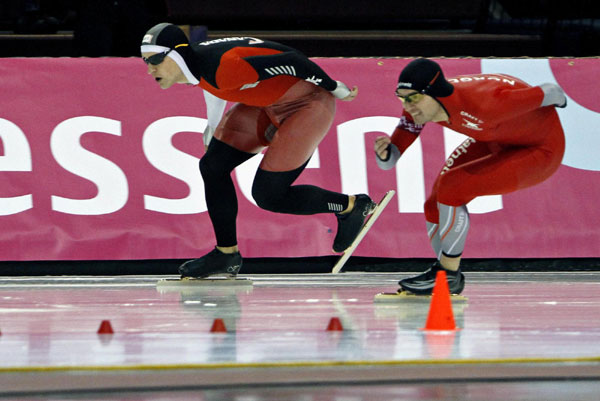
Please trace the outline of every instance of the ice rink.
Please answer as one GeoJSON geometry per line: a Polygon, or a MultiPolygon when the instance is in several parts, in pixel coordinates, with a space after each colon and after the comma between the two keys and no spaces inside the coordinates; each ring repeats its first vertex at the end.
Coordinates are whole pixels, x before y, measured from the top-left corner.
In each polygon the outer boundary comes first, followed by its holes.
{"type": "Polygon", "coordinates": [[[600,392],[600,272],[499,273],[467,272],[466,302],[454,302],[452,308],[457,331],[423,331],[431,303],[426,299],[393,303],[374,303],[375,293],[395,291],[397,281],[410,273],[350,273],[337,274],[239,276],[251,279],[254,285],[222,285],[187,287],[157,286],[158,280],[176,276],[46,277],[0,277],[0,400],[171,400],[244,401],[289,400],[297,401],[496,400],[598,400],[600,392]],[[115,334],[97,334],[101,323],[107,319],[115,334]],[[216,319],[222,319],[227,332],[210,332],[216,319]],[[339,319],[344,330],[326,330],[333,317],[339,319]]]}

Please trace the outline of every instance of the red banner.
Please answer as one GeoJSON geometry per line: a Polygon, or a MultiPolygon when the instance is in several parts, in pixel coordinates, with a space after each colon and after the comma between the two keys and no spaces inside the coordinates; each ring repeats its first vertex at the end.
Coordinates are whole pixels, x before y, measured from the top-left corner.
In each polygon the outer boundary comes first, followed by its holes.
{"type": "MultiPolygon", "coordinates": [[[[204,98],[201,89],[181,84],[163,92],[148,75],[141,59],[93,59],[0,59],[3,95],[0,106],[0,260],[91,260],[189,258],[204,254],[214,246],[214,234],[207,214],[198,162],[203,153],[202,134],[206,121],[204,98]]],[[[551,179],[536,187],[506,195],[477,199],[469,205],[472,221],[464,257],[494,258],[600,257],[600,211],[593,200],[600,198],[600,158],[596,157],[600,144],[600,107],[597,101],[600,84],[592,79],[600,66],[598,59],[512,60],[438,59],[447,76],[485,72],[501,72],[516,76],[532,84],[557,81],[569,96],[569,107],[558,110],[567,135],[567,150],[561,168],[551,179]]],[[[461,138],[457,134],[430,123],[394,170],[382,171],[376,166],[372,142],[377,135],[392,133],[402,109],[394,94],[397,75],[408,59],[315,59],[333,78],[359,87],[359,97],[353,102],[338,102],[335,123],[297,183],[309,183],[345,193],[368,193],[377,200],[390,188],[398,193],[355,253],[360,256],[393,257],[433,257],[426,235],[422,204],[444,160],[461,138]]],[[[329,256],[337,225],[334,215],[292,216],[267,212],[256,207],[249,192],[260,154],[238,168],[234,174],[239,200],[238,232],[240,249],[245,257],[329,256]]]]}

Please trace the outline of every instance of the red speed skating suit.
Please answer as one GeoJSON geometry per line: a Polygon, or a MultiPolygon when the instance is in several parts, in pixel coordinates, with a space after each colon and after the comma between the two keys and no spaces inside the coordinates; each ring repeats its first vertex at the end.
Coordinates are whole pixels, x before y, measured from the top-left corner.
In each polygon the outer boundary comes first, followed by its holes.
{"type": "Polygon", "coordinates": [[[246,37],[215,40],[193,45],[194,56],[190,66],[191,73],[201,78],[198,85],[218,98],[229,101],[238,102],[223,118],[215,132],[214,137],[239,150],[249,153],[258,153],[264,146],[270,146],[259,166],[267,171],[287,171],[297,168],[307,161],[329,129],[335,113],[335,99],[330,92],[336,89],[337,83],[333,80],[314,63],[295,50],[277,43],[246,37]]]}
{"type": "MultiPolygon", "coordinates": [[[[550,177],[560,166],[565,147],[564,133],[554,107],[540,107],[544,96],[543,91],[538,87],[533,87],[514,77],[500,74],[475,74],[455,77],[447,80],[455,86],[451,96],[437,98],[448,114],[450,120],[438,123],[469,137],[449,156],[434,184],[433,189],[425,204],[426,221],[437,224],[439,220],[437,203],[453,206],[465,205],[478,196],[508,193],[538,184],[550,177]]],[[[418,136],[421,126],[415,125],[405,110],[402,118],[391,139],[402,154],[418,136]]]]}

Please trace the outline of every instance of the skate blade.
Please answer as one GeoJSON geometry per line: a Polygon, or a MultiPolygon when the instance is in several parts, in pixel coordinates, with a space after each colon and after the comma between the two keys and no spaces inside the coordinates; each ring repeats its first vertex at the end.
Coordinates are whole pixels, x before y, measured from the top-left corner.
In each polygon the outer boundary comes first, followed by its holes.
{"type": "Polygon", "coordinates": [[[378,218],[396,192],[393,190],[389,190],[375,207],[361,229],[359,233],[351,245],[347,249],[343,251],[342,256],[338,260],[332,269],[332,273],[336,274],[340,272],[344,265],[378,218]]]}
{"type": "Polygon", "coordinates": [[[246,278],[237,278],[222,277],[214,276],[216,277],[200,278],[192,278],[188,277],[177,279],[162,279],[157,282],[157,287],[203,287],[226,286],[253,286],[253,280],[246,278]]]}
{"type": "MultiPolygon", "coordinates": [[[[388,293],[385,292],[379,293],[375,295],[374,300],[375,303],[392,303],[415,302],[430,302],[433,295],[418,295],[405,291],[400,292],[388,293]]],[[[454,294],[450,297],[452,302],[467,302],[468,298],[462,295],[454,294]]]]}

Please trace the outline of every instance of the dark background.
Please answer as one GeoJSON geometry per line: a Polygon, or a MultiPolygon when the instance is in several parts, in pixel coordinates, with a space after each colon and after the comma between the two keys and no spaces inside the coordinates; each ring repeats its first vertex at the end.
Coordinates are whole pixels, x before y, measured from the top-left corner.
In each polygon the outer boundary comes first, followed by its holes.
{"type": "Polygon", "coordinates": [[[422,56],[427,57],[444,56],[501,57],[600,56],[600,9],[594,0],[464,0],[460,1],[424,0],[251,0],[0,0],[0,46],[3,57],[26,56],[138,56],[140,40],[147,29],[158,22],[168,21],[191,29],[197,39],[245,35],[278,41],[299,49],[309,56],[384,57],[422,56]]]}

